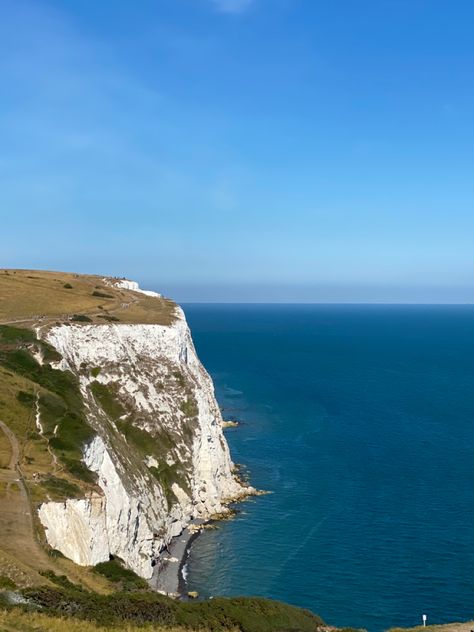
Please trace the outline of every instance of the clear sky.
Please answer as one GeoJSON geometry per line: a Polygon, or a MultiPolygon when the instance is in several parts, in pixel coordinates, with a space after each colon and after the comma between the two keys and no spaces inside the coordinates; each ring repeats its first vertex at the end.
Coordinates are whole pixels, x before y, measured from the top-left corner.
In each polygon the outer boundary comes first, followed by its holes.
{"type": "Polygon", "coordinates": [[[130,276],[181,301],[315,301],[474,302],[474,0],[50,0],[0,0],[0,162],[1,266],[56,269],[130,276]]]}

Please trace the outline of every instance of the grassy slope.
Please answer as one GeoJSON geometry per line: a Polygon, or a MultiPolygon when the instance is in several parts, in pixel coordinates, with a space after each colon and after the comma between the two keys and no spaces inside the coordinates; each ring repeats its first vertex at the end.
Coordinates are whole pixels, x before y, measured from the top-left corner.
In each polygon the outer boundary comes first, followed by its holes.
{"type": "Polygon", "coordinates": [[[45,499],[60,500],[70,495],[79,495],[94,488],[93,481],[88,479],[88,472],[81,471],[81,443],[88,433],[73,380],[62,374],[36,364],[31,355],[31,337],[34,344],[35,335],[27,331],[34,325],[45,327],[56,322],[67,322],[76,315],[85,316],[94,323],[101,324],[109,322],[132,323],[170,324],[174,317],[175,304],[170,301],[112,287],[99,276],[54,272],[19,270],[0,270],[0,401],[0,418],[14,433],[20,446],[19,467],[28,492],[27,499],[18,484],[12,483],[18,475],[7,472],[12,449],[10,443],[0,428],[0,537],[0,574],[10,578],[21,587],[46,581],[37,574],[39,570],[49,569],[68,576],[74,581],[99,592],[109,591],[113,588],[107,580],[62,558],[49,558],[37,538],[43,535],[36,518],[36,506],[45,499]],[[44,436],[38,434],[35,422],[37,397],[40,404],[44,436]],[[33,516],[33,529],[25,522],[24,515],[29,508],[33,516]],[[94,292],[107,296],[93,296],[94,292]],[[25,332],[19,337],[15,331],[25,332]]]}
{"type": "Polygon", "coordinates": [[[128,290],[119,289],[107,285],[100,276],[55,272],[0,269],[0,322],[36,322],[41,317],[47,321],[65,320],[74,315],[84,315],[98,323],[108,322],[105,317],[113,318],[123,323],[144,323],[168,325],[172,322],[175,304],[167,299],[151,297],[128,290]],[[94,292],[108,296],[93,296],[94,292]]]}
{"type": "MultiPolygon", "coordinates": [[[[77,566],[61,556],[52,555],[40,538],[41,530],[35,522],[37,504],[46,498],[60,499],[68,496],[68,484],[82,492],[95,487],[77,469],[81,442],[89,434],[74,376],[65,372],[55,371],[48,363],[41,365],[34,360],[34,352],[41,351],[48,361],[54,360],[54,351],[36,339],[32,329],[33,325],[44,327],[56,322],[67,322],[79,315],[82,322],[102,323],[106,322],[170,324],[174,317],[174,304],[170,301],[108,286],[101,277],[49,272],[14,270],[0,270],[0,418],[14,434],[19,444],[19,458],[13,469],[9,461],[15,450],[0,429],[0,589],[15,585],[19,588],[44,586],[29,595],[43,605],[43,613],[23,612],[17,608],[0,610],[0,630],[80,630],[85,632],[97,630],[104,624],[115,626],[107,629],[136,630],[131,624],[154,622],[148,629],[158,632],[162,623],[168,624],[165,629],[256,632],[313,632],[323,623],[314,614],[279,603],[253,598],[221,599],[197,603],[178,603],[147,591],[124,575],[120,581],[110,573],[77,566]],[[43,436],[35,428],[36,405],[40,405],[43,436]],[[81,620],[70,618],[71,611],[81,620]]],[[[134,435],[138,446],[143,437],[134,435]]],[[[193,410],[184,410],[185,414],[192,415],[193,410]]]]}
{"type": "MultiPolygon", "coordinates": [[[[108,596],[100,596],[69,585],[62,588],[48,589],[34,589],[23,591],[30,603],[40,607],[43,614],[53,618],[68,617],[99,626],[109,626],[113,629],[121,629],[127,625],[150,625],[181,628],[185,630],[208,630],[212,632],[235,630],[242,632],[314,632],[325,625],[320,618],[308,611],[296,608],[279,602],[250,597],[222,598],[199,602],[182,602],[151,592],[118,592],[108,596]]],[[[18,614],[18,609],[3,605],[6,610],[18,614]]],[[[6,603],[0,594],[0,606],[6,603]]]]}
{"type": "Polygon", "coordinates": [[[183,627],[165,628],[161,626],[152,625],[150,626],[141,627],[126,625],[122,625],[115,627],[106,627],[95,625],[97,624],[81,621],[75,621],[71,618],[53,617],[38,613],[26,613],[19,611],[0,611],[0,632],[114,632],[120,630],[120,632],[183,632],[183,627]]]}

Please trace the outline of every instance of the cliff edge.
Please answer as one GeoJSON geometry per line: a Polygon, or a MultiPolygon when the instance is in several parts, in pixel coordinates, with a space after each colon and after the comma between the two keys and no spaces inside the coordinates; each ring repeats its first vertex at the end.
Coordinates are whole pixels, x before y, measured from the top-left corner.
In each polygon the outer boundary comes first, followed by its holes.
{"type": "Polygon", "coordinates": [[[30,271],[3,271],[0,275],[0,290],[12,297],[0,313],[0,364],[8,381],[13,377],[22,382],[15,395],[30,419],[23,452],[30,454],[22,470],[33,496],[46,544],[81,566],[92,566],[116,556],[141,577],[150,580],[158,554],[194,519],[205,519],[227,511],[227,504],[254,491],[237,480],[222,429],[222,419],[211,380],[197,356],[182,309],[155,292],[142,292],[136,283],[122,279],[30,271]]]}

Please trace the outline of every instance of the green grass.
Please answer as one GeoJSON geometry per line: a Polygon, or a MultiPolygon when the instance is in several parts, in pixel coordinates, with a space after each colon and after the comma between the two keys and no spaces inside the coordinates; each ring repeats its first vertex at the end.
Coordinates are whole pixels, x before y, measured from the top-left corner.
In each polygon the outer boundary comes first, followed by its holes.
{"type": "Polygon", "coordinates": [[[176,464],[170,465],[165,462],[161,462],[158,467],[149,467],[150,471],[162,486],[164,492],[169,506],[171,506],[177,499],[172,489],[173,483],[177,483],[180,487],[186,491],[189,496],[191,496],[191,489],[180,464],[176,464]]]}
{"type": "Polygon", "coordinates": [[[141,578],[132,571],[123,567],[123,565],[116,559],[115,559],[98,564],[94,567],[94,572],[104,576],[110,581],[117,586],[120,591],[147,590],[148,586],[147,582],[141,578]]]}
{"type": "Polygon", "coordinates": [[[150,467],[150,471],[161,485],[169,506],[176,502],[176,498],[171,485],[176,482],[188,495],[192,494],[186,474],[186,467],[184,463],[177,463],[170,465],[166,462],[166,458],[169,454],[175,445],[176,440],[168,433],[164,429],[153,435],[137,427],[129,420],[120,420],[115,422],[118,429],[126,438],[128,443],[134,446],[142,458],[149,455],[155,457],[158,462],[158,467],[150,467]]]}
{"type": "Polygon", "coordinates": [[[15,345],[23,343],[31,343],[36,341],[36,336],[34,332],[29,329],[20,328],[6,325],[2,325],[0,328],[0,342],[3,344],[13,344],[15,345]]]}
{"type": "Polygon", "coordinates": [[[180,404],[180,410],[184,413],[186,417],[192,418],[198,415],[198,410],[196,402],[193,398],[188,397],[185,401],[180,404]]]}
{"type": "Polygon", "coordinates": [[[27,407],[30,408],[35,404],[36,398],[34,394],[30,393],[21,390],[17,393],[16,397],[18,401],[27,407]]]}
{"type": "MultiPolygon", "coordinates": [[[[173,627],[174,628],[158,626],[151,624],[146,626],[124,625],[103,627],[91,622],[69,618],[54,616],[50,616],[37,612],[23,612],[18,609],[1,610],[1,600],[0,603],[0,630],[3,632],[193,632],[188,629],[173,627]]],[[[208,632],[201,629],[194,632],[208,632]]],[[[231,632],[240,632],[237,630],[231,632]]]]}
{"type": "Polygon", "coordinates": [[[147,432],[137,427],[129,421],[117,421],[117,426],[120,431],[126,438],[130,442],[137,448],[142,456],[149,455],[158,456],[155,443],[159,440],[152,436],[147,432]]]}
{"type": "Polygon", "coordinates": [[[113,391],[113,386],[100,383],[97,381],[93,381],[90,386],[90,388],[96,400],[105,412],[112,420],[116,420],[125,414],[125,410],[113,391]]]}
{"type": "MultiPolygon", "coordinates": [[[[92,440],[94,433],[86,420],[82,398],[77,378],[70,372],[55,369],[47,362],[59,359],[59,354],[48,344],[37,339],[33,331],[7,326],[0,326],[0,364],[42,388],[38,401],[42,428],[50,446],[60,461],[72,475],[91,483],[94,479],[92,473],[88,474],[82,460],[84,445],[92,440]],[[39,364],[30,352],[33,347],[43,353],[45,363],[39,364]]],[[[26,406],[32,408],[35,398],[33,394],[20,390],[17,394],[17,400],[26,406]]]]}
{"type": "Polygon", "coordinates": [[[8,577],[6,576],[0,576],[0,590],[13,590],[17,588],[15,582],[8,577]]]}
{"type": "Polygon", "coordinates": [[[50,570],[46,570],[44,571],[39,571],[41,576],[45,577],[58,586],[65,589],[70,590],[79,591],[83,591],[83,587],[76,584],[72,582],[68,579],[66,575],[57,575],[54,571],[50,570]]]}
{"type": "Polygon", "coordinates": [[[226,630],[245,632],[315,632],[316,628],[324,624],[322,620],[311,612],[278,602],[253,597],[219,598],[201,602],[179,602],[153,592],[118,592],[111,595],[100,595],[69,587],[59,588],[44,588],[23,589],[23,594],[34,603],[41,607],[42,612],[51,615],[66,615],[104,625],[113,625],[132,624],[136,625],[151,624],[170,626],[181,626],[185,629],[204,629],[210,632],[222,632],[226,630]]]}
{"type": "Polygon", "coordinates": [[[41,483],[42,486],[55,497],[66,498],[82,497],[82,491],[78,486],[63,478],[59,478],[52,475],[47,476],[41,483]]]}
{"type": "MultiPolygon", "coordinates": [[[[135,426],[131,420],[120,419],[127,413],[114,391],[114,384],[103,384],[93,380],[90,386],[92,392],[96,400],[108,417],[114,421],[118,429],[124,436],[129,444],[135,447],[141,458],[148,455],[154,456],[160,465],[149,469],[157,480],[161,484],[169,506],[176,502],[176,498],[172,490],[172,484],[175,482],[190,495],[190,488],[186,477],[184,464],[167,465],[165,458],[175,445],[175,440],[165,431],[161,431],[155,436],[135,426]]],[[[188,412],[194,412],[193,400],[187,400],[188,412]]]]}

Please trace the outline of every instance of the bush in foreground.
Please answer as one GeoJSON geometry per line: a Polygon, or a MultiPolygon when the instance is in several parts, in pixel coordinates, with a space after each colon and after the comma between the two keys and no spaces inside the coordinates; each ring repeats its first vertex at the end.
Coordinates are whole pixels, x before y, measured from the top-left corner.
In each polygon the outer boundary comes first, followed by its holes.
{"type": "Polygon", "coordinates": [[[245,632],[313,632],[323,625],[322,620],[311,612],[281,603],[260,598],[243,597],[233,598],[218,598],[201,602],[179,602],[153,592],[121,592],[110,595],[101,595],[80,590],[43,587],[23,590],[23,594],[31,603],[39,606],[42,612],[51,616],[65,616],[88,621],[107,626],[118,626],[121,630],[125,624],[142,626],[148,624],[167,627],[179,626],[184,630],[207,630],[211,632],[236,631],[245,632]]]}

